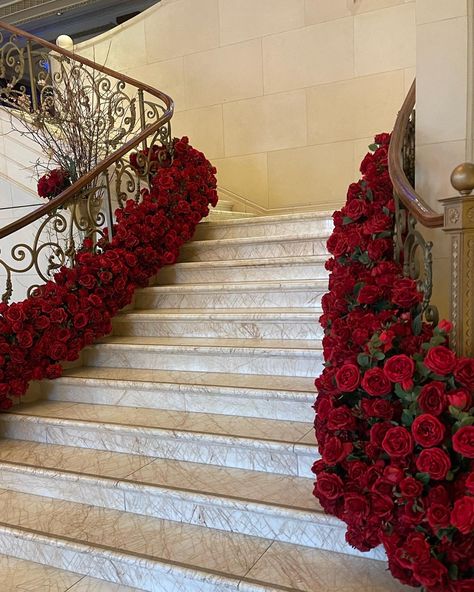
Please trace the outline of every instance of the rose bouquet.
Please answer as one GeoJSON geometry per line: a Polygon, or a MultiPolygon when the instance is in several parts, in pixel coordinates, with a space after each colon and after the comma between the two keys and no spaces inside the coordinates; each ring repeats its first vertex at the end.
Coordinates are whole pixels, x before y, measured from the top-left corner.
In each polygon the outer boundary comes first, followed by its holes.
{"type": "Polygon", "coordinates": [[[437,326],[421,322],[421,295],[412,279],[403,277],[401,265],[393,261],[394,201],[387,163],[389,134],[380,134],[361,164],[362,179],[349,187],[346,205],[334,214],[334,231],[327,244],[332,257],[325,265],[330,272],[329,291],[322,299],[323,314],[320,320],[325,332],[323,340],[325,369],[315,382],[318,391],[315,426],[321,459],[315,462],[313,469],[317,477],[314,492],[324,509],[347,523],[346,541],[363,552],[383,543],[392,574],[406,584],[423,587],[427,592],[466,592],[474,590],[474,416],[473,412],[474,360],[457,357],[449,348],[448,337],[452,325],[444,320],[437,326]]]}
{"type": "Polygon", "coordinates": [[[60,362],[76,360],[82,348],[111,332],[111,319],[121,308],[130,303],[135,288],[147,285],[149,279],[163,267],[176,261],[181,245],[191,238],[199,221],[209,213],[209,206],[217,203],[215,170],[203,154],[190,146],[187,138],[174,141],[174,161],[166,168],[159,168],[150,191],[144,190],[141,201],[129,200],[123,208],[116,211],[117,224],[111,241],[102,240],[93,250],[91,241],[87,238],[72,268],[63,267],[50,281],[36,289],[35,294],[23,301],[9,305],[0,303],[0,409],[8,409],[12,404],[12,399],[24,394],[31,379],[56,378],[62,373],[60,362]]]}
{"type": "Polygon", "coordinates": [[[53,198],[57,196],[69,186],[71,185],[71,181],[69,172],[62,168],[57,168],[49,171],[40,178],[37,185],[37,191],[39,196],[45,199],[51,200],[53,198]]]}

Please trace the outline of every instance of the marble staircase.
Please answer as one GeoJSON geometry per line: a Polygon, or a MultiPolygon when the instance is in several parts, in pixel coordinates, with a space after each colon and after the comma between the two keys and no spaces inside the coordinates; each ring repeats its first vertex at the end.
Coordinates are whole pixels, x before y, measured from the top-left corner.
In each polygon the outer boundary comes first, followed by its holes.
{"type": "Polygon", "coordinates": [[[313,429],[314,378],[322,368],[321,331],[317,323],[321,297],[327,288],[324,244],[331,227],[328,215],[311,213],[272,217],[229,217],[200,224],[194,240],[183,249],[180,262],[159,274],[151,286],[137,292],[133,305],[116,317],[112,336],[86,350],[79,365],[68,369],[62,378],[42,384],[42,399],[21,405],[0,416],[0,551],[0,579],[4,568],[6,582],[21,580],[18,589],[92,592],[145,590],[151,592],[291,592],[394,592],[402,589],[386,572],[379,550],[363,557],[344,542],[344,527],[338,520],[322,513],[312,494],[311,464],[317,457],[313,429]]]}

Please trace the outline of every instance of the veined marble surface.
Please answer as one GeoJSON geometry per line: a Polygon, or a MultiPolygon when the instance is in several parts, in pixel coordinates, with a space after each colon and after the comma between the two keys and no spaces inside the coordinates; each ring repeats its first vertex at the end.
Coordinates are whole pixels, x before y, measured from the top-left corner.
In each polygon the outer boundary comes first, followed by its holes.
{"type": "Polygon", "coordinates": [[[320,308],[322,295],[328,290],[327,278],[314,280],[253,281],[242,283],[234,283],[230,282],[222,283],[209,283],[153,286],[137,290],[135,297],[135,309],[147,309],[154,308],[175,309],[186,308],[229,309],[254,308],[263,309],[275,307],[297,307],[315,310],[320,308]]]}

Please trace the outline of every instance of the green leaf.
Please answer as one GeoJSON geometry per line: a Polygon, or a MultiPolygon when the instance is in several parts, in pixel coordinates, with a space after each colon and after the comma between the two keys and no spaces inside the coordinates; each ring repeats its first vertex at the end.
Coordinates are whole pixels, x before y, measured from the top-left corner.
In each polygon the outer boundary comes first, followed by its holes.
{"type": "Polygon", "coordinates": [[[456,580],[458,579],[459,569],[457,565],[453,564],[451,564],[448,569],[449,576],[451,580],[456,580]]]}
{"type": "Polygon", "coordinates": [[[454,478],[454,473],[452,471],[448,471],[448,473],[446,475],[446,480],[448,481],[452,481],[454,478]]]}
{"type": "Polygon", "coordinates": [[[378,145],[374,143],[373,143],[368,146],[368,147],[370,151],[374,152],[378,149],[378,145]]]}
{"type": "Polygon", "coordinates": [[[404,409],[402,413],[401,421],[404,426],[409,427],[411,426],[414,420],[414,413],[407,409],[404,409]]]}
{"type": "Polygon", "coordinates": [[[365,369],[370,368],[370,359],[368,355],[363,353],[362,353],[358,355],[357,360],[358,364],[363,368],[365,369]]]}
{"type": "Polygon", "coordinates": [[[422,320],[421,316],[416,316],[413,320],[412,325],[413,331],[415,335],[420,335],[422,330],[422,320]]]}
{"type": "Polygon", "coordinates": [[[370,263],[370,259],[367,252],[363,252],[358,258],[359,262],[363,264],[363,265],[367,265],[370,263]]]}
{"type": "Polygon", "coordinates": [[[366,194],[367,200],[371,202],[373,202],[373,193],[371,189],[367,189],[366,194]]]}
{"type": "Polygon", "coordinates": [[[430,479],[430,477],[428,473],[419,472],[421,473],[416,473],[415,477],[418,480],[425,485],[426,485],[429,483],[430,479]]]}
{"type": "Polygon", "coordinates": [[[361,289],[364,285],[364,283],[362,282],[358,282],[360,283],[355,284],[353,291],[354,297],[355,295],[356,299],[361,289]]]}
{"type": "Polygon", "coordinates": [[[417,371],[420,375],[421,377],[426,378],[430,374],[430,370],[425,366],[423,362],[419,361],[417,361],[416,365],[417,371]]]}
{"type": "Polygon", "coordinates": [[[374,358],[379,361],[385,359],[385,355],[382,351],[378,350],[379,351],[375,351],[373,355],[374,358]]]}
{"type": "Polygon", "coordinates": [[[345,225],[352,223],[353,221],[350,217],[346,216],[344,216],[342,220],[344,226],[345,225]]]}
{"type": "Polygon", "coordinates": [[[449,411],[452,416],[458,419],[461,419],[462,417],[462,412],[458,407],[451,405],[448,408],[449,411]]]}

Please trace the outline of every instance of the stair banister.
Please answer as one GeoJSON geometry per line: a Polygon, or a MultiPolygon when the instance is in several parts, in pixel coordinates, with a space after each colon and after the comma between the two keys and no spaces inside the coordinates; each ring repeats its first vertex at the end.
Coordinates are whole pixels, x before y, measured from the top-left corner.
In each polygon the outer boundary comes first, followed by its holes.
{"type": "MultiPolygon", "coordinates": [[[[123,206],[128,197],[140,199],[142,189],[149,185],[151,161],[151,146],[161,145],[160,160],[172,158],[172,146],[170,124],[174,108],[173,99],[163,92],[68,50],[48,42],[0,20],[0,31],[9,33],[0,37],[0,57],[6,76],[11,75],[0,92],[2,100],[20,115],[47,116],[47,109],[51,110],[51,120],[56,116],[60,92],[73,76],[71,72],[75,72],[74,85],[78,74],[84,75],[83,94],[96,109],[104,108],[103,120],[107,120],[110,136],[99,139],[105,145],[98,159],[93,160],[82,174],[71,175],[71,185],[43,205],[0,229],[0,240],[8,237],[15,243],[15,233],[35,223],[44,230],[48,224],[66,228],[69,235],[67,244],[53,245],[57,252],[55,263],[44,268],[44,253],[40,256],[41,240],[35,235],[32,245],[16,244],[5,259],[5,247],[1,245],[0,265],[6,278],[7,288],[2,297],[6,303],[12,297],[12,277],[17,274],[34,272],[44,281],[64,263],[73,264],[74,254],[85,236],[102,237],[106,226],[110,235],[113,223],[113,212],[116,206],[123,206]],[[129,154],[134,148],[139,152],[140,170],[130,165],[129,154]],[[105,202],[102,212],[92,212],[92,204],[105,202]],[[86,202],[86,213],[78,205],[86,202]],[[27,85],[31,85],[31,99],[27,91],[27,85]],[[54,71],[54,65],[60,69],[59,73],[54,71]],[[71,211],[70,215],[65,213],[68,206],[71,211]],[[113,188],[111,174],[116,181],[113,188]],[[46,60],[50,67],[43,68],[46,60]],[[34,71],[35,64],[40,73],[34,71]]],[[[35,287],[30,285],[28,293],[35,287]]]]}

